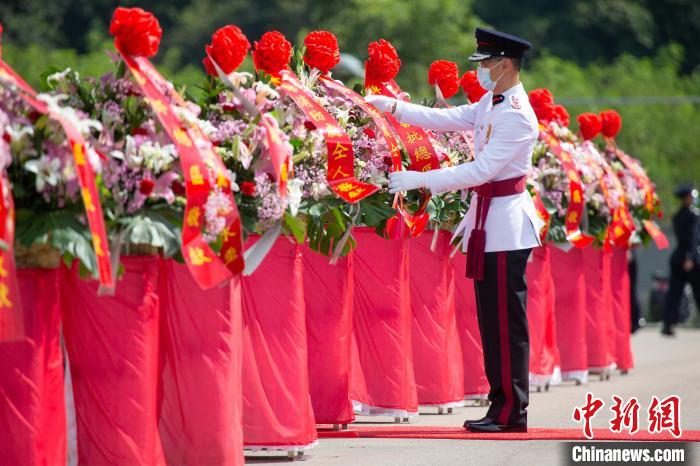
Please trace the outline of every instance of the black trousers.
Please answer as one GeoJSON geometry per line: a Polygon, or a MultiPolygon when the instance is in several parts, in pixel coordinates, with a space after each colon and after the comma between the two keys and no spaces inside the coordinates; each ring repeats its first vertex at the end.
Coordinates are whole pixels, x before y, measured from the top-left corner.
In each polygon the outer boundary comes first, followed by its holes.
{"type": "Polygon", "coordinates": [[[489,399],[491,403],[487,416],[499,423],[514,426],[527,426],[527,408],[529,401],[529,338],[526,309],[527,297],[527,286],[525,278],[526,265],[531,249],[513,251],[497,252],[489,252],[485,254],[485,271],[483,280],[474,281],[479,326],[484,356],[485,372],[490,385],[489,399]]]}
{"type": "Polygon", "coordinates": [[[680,306],[686,284],[690,283],[696,303],[700,306],[700,271],[697,266],[687,273],[680,265],[671,264],[671,275],[664,308],[663,316],[664,326],[670,326],[680,323],[680,306]]]}

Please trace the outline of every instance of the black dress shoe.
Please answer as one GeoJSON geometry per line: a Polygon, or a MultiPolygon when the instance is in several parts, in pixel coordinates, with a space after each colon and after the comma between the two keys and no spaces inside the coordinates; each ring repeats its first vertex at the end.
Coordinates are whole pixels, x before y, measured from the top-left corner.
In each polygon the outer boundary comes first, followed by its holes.
{"type": "Polygon", "coordinates": [[[482,423],[488,421],[486,420],[490,421],[490,419],[488,416],[484,416],[483,418],[476,420],[466,420],[463,425],[464,428],[468,428],[470,424],[478,423],[482,423]]]}
{"type": "Polygon", "coordinates": [[[488,419],[483,422],[470,423],[467,427],[467,429],[472,432],[483,433],[494,433],[517,432],[527,432],[527,425],[511,425],[501,424],[491,419],[488,419]]]}
{"type": "Polygon", "coordinates": [[[664,326],[661,331],[661,334],[667,336],[675,336],[675,333],[673,329],[669,326],[664,326]]]}

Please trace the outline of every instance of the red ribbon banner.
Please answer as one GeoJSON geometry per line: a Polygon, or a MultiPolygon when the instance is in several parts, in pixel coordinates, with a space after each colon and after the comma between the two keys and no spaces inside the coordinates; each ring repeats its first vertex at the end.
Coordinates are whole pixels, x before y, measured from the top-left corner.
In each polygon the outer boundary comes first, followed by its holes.
{"type": "Polygon", "coordinates": [[[544,125],[540,125],[540,138],[549,148],[559,161],[566,174],[569,181],[569,199],[565,221],[565,227],[567,235],[567,240],[571,242],[575,247],[582,248],[592,244],[593,238],[582,233],[579,226],[583,214],[584,204],[582,186],[578,172],[570,154],[564,150],[559,142],[544,125]]]}
{"type": "Polygon", "coordinates": [[[176,112],[175,106],[183,104],[181,97],[172,89],[172,85],[160,75],[147,58],[139,56],[130,56],[120,52],[124,61],[149,104],[173,142],[177,146],[181,165],[186,184],[186,199],[185,216],[182,229],[182,245],[183,255],[189,270],[200,287],[206,289],[219,285],[242,271],[244,267],[240,216],[231,189],[231,183],[226,175],[226,167],[214,151],[210,142],[197,125],[181,121],[176,112]],[[224,216],[226,220],[221,248],[218,254],[204,240],[201,232],[204,222],[204,208],[209,195],[215,189],[220,189],[230,202],[231,208],[224,216]]]}
{"type": "Polygon", "coordinates": [[[4,244],[0,251],[0,341],[20,340],[25,336],[23,320],[23,315],[13,249],[15,224],[14,207],[10,183],[4,171],[0,176],[0,239],[4,244]]]}
{"type": "MultiPolygon", "coordinates": [[[[409,169],[423,172],[440,168],[440,162],[434,148],[430,142],[427,132],[422,128],[405,123],[400,123],[393,115],[386,113],[386,118],[392,125],[408,154],[410,162],[409,169]]],[[[417,236],[422,233],[427,225],[429,217],[425,212],[431,197],[425,190],[421,190],[421,199],[419,208],[414,214],[410,214],[404,207],[402,198],[398,215],[387,223],[387,231],[391,237],[402,236],[399,230],[392,235],[392,230],[397,223],[399,217],[403,219],[409,230],[410,236],[417,236]]],[[[397,98],[401,91],[397,84],[393,80],[386,83],[375,83],[365,82],[365,89],[372,93],[397,98]]]]}
{"type": "Polygon", "coordinates": [[[304,114],[323,135],[326,143],[328,163],[327,172],[327,180],[332,191],[347,202],[355,203],[369,196],[378,190],[378,186],[358,181],[354,175],[354,152],[350,138],[328,112],[318,103],[304,86],[288,71],[283,71],[281,82],[278,86],[278,90],[290,97],[304,114]]]}
{"type": "Polygon", "coordinates": [[[533,201],[536,209],[537,215],[544,221],[545,225],[541,228],[540,233],[540,239],[542,243],[544,243],[549,229],[550,215],[545,207],[540,195],[537,191],[533,197],[533,201]]]}
{"type": "Polygon", "coordinates": [[[8,81],[17,87],[19,96],[39,113],[45,114],[60,123],[65,132],[71,147],[82,196],[97,262],[99,280],[101,292],[110,294],[114,292],[115,287],[111,264],[109,248],[101,203],[95,182],[95,176],[90,163],[86,160],[88,148],[84,139],[78,128],[71,122],[54,109],[49,108],[47,104],[37,98],[37,93],[18,75],[7,64],[0,60],[0,80],[8,81]]]}

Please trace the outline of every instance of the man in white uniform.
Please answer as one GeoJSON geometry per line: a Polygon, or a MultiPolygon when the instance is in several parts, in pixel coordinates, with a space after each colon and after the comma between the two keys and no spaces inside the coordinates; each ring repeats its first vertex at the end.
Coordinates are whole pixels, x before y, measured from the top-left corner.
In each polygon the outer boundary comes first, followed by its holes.
{"type": "Polygon", "coordinates": [[[532,198],[525,188],[525,177],[531,164],[533,148],[538,137],[538,123],[519,78],[521,59],[531,46],[529,42],[508,34],[476,28],[477,50],[469,59],[479,63],[477,75],[482,86],[488,90],[478,103],[445,109],[429,108],[381,96],[367,96],[366,100],[382,111],[392,113],[400,121],[436,131],[474,131],[475,161],[427,172],[405,171],[391,173],[389,185],[391,193],[427,187],[433,194],[470,188],[474,193],[469,210],[454,234],[462,233],[467,254],[467,276],[473,278],[474,282],[486,374],[490,384],[490,407],[484,419],[464,422],[468,430],[482,432],[527,431],[529,341],[526,312],[527,290],[525,278],[526,263],[533,247],[540,246],[539,232],[543,224],[536,211],[532,198]]]}

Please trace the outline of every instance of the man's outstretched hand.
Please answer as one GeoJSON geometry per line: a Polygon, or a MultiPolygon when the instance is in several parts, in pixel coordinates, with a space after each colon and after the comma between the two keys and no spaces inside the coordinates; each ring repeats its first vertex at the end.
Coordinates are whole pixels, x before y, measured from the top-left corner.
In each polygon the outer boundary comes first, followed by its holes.
{"type": "Polygon", "coordinates": [[[378,95],[365,95],[365,101],[373,105],[380,111],[386,113],[392,113],[394,112],[397,101],[396,99],[384,96],[378,95]]]}
{"type": "Polygon", "coordinates": [[[426,186],[425,177],[424,173],[416,171],[398,171],[396,172],[389,173],[389,189],[390,193],[394,193],[402,191],[406,191],[414,189],[422,188],[426,186]]]}

